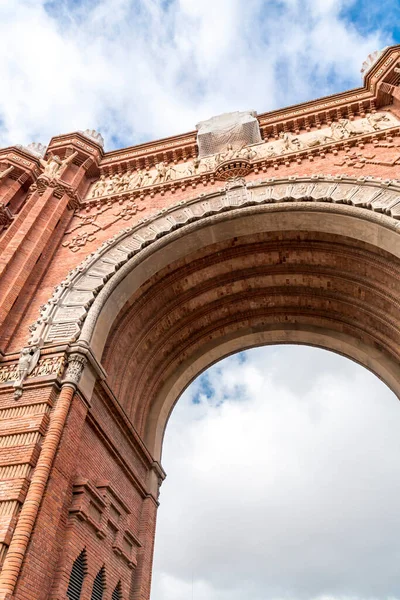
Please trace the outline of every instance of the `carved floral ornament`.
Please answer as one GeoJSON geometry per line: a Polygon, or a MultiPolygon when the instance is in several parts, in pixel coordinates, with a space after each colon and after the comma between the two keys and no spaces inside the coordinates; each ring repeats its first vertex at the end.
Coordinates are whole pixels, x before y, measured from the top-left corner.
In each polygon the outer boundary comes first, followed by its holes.
{"type": "MultiPolygon", "coordinates": [[[[315,176],[311,177],[291,177],[283,179],[268,179],[247,184],[242,180],[228,182],[224,188],[207,195],[203,194],[192,200],[161,210],[152,217],[143,219],[133,226],[123,230],[102,244],[97,251],[91,254],[56,287],[50,300],[41,307],[39,319],[30,327],[31,335],[29,341],[29,346],[40,346],[62,342],[76,342],[82,333],[82,327],[85,321],[85,341],[89,344],[96,319],[96,314],[91,315],[90,308],[96,297],[110,279],[134,256],[161,237],[190,223],[200,221],[207,217],[239,208],[274,203],[308,201],[337,203],[370,210],[388,215],[394,219],[400,219],[400,183],[375,179],[371,177],[356,178],[343,176],[315,176]]],[[[398,228],[398,223],[393,220],[393,228],[398,228]]]]}
{"type": "Polygon", "coordinates": [[[216,153],[194,158],[185,162],[174,164],[160,162],[153,168],[132,170],[107,176],[103,173],[98,180],[91,185],[86,200],[95,200],[103,197],[132,192],[165,184],[173,186],[195,177],[213,176],[217,179],[225,180],[233,176],[245,176],[258,164],[267,161],[277,161],[290,154],[302,152],[310,152],[316,149],[322,151],[326,147],[339,144],[346,144],[358,136],[373,134],[399,126],[400,122],[391,112],[377,112],[368,114],[366,117],[353,120],[342,118],[332,122],[330,126],[313,131],[296,134],[285,131],[280,132],[278,139],[271,141],[262,141],[250,144],[246,143],[244,137],[241,145],[230,142],[216,153]]]}

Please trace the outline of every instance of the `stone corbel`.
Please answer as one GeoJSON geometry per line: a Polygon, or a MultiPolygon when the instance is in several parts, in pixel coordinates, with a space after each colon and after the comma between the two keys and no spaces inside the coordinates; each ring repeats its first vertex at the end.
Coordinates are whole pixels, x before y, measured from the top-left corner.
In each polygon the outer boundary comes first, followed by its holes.
{"type": "Polygon", "coordinates": [[[31,186],[30,191],[37,191],[41,197],[47,189],[52,188],[54,197],[59,199],[66,195],[68,196],[69,200],[67,205],[69,209],[74,210],[78,209],[81,204],[81,197],[71,185],[56,178],[49,178],[42,174],[38,179],[36,183],[31,186]]]}

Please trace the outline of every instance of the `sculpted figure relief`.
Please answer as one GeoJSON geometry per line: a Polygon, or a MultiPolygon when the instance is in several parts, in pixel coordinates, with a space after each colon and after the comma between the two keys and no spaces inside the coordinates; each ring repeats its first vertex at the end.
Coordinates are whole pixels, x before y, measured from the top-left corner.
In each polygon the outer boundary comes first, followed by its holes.
{"type": "Polygon", "coordinates": [[[49,179],[57,179],[61,176],[63,171],[69,163],[71,163],[76,156],[77,156],[78,152],[74,152],[73,154],[63,160],[57,155],[52,155],[47,159],[40,158],[39,160],[44,169],[42,176],[45,176],[49,179]]]}
{"type": "Polygon", "coordinates": [[[279,135],[280,139],[282,140],[283,146],[284,151],[293,151],[300,150],[303,146],[302,142],[298,139],[298,137],[290,133],[286,133],[282,132],[279,135]]]}
{"type": "Polygon", "coordinates": [[[101,175],[99,179],[93,186],[91,192],[91,196],[92,198],[104,196],[107,186],[107,181],[105,175],[101,175]]]}
{"type": "Polygon", "coordinates": [[[352,126],[352,123],[347,119],[340,119],[336,122],[332,122],[330,129],[331,129],[331,136],[333,140],[345,139],[360,132],[352,126]]]}
{"type": "Polygon", "coordinates": [[[14,390],[15,388],[14,397],[15,399],[19,399],[22,395],[23,383],[26,378],[33,370],[37,364],[40,354],[40,349],[36,347],[27,347],[22,349],[17,369],[17,379],[14,384],[14,390]]]}
{"type": "Polygon", "coordinates": [[[380,130],[385,128],[385,124],[390,123],[390,120],[386,114],[382,113],[372,113],[367,115],[366,119],[367,119],[369,125],[375,130],[380,130]]]}
{"type": "Polygon", "coordinates": [[[155,177],[153,181],[153,184],[160,183],[164,182],[166,176],[167,168],[164,162],[163,162],[156,164],[156,168],[157,172],[155,177]]]}
{"type": "MultiPolygon", "coordinates": [[[[378,131],[399,124],[398,119],[390,113],[378,112],[369,114],[364,118],[352,121],[346,118],[342,118],[332,122],[329,126],[317,131],[307,132],[296,135],[290,132],[280,131],[278,139],[234,148],[232,142],[216,154],[206,156],[202,158],[196,157],[189,161],[178,164],[169,164],[163,161],[156,164],[154,168],[147,170],[128,171],[123,174],[115,174],[109,177],[102,175],[98,181],[91,187],[88,198],[93,198],[120,193],[133,189],[137,189],[152,185],[162,184],[185,178],[212,172],[223,162],[239,158],[243,158],[250,161],[260,158],[271,158],[343,140],[370,132],[378,131]]],[[[54,169],[56,174],[61,172],[61,163],[54,165],[48,165],[48,171],[54,169]]]]}

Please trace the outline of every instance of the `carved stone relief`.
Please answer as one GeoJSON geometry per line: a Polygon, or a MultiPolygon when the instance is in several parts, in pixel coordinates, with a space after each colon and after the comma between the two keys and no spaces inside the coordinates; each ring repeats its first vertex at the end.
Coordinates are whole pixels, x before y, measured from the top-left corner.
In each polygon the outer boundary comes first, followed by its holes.
{"type": "Polygon", "coordinates": [[[68,361],[66,370],[63,382],[68,382],[76,386],[79,382],[85,366],[88,360],[83,356],[79,354],[73,354],[68,357],[68,361]]]}
{"type": "MultiPolygon", "coordinates": [[[[278,140],[254,143],[250,145],[245,142],[239,147],[229,142],[214,154],[192,159],[186,162],[171,165],[162,161],[153,168],[146,170],[129,171],[107,177],[103,174],[90,188],[87,199],[94,199],[106,196],[124,193],[148,187],[181,181],[192,177],[217,173],[219,165],[240,159],[254,164],[265,159],[277,159],[288,154],[310,150],[326,145],[345,141],[364,134],[377,132],[400,125],[400,121],[392,114],[388,112],[376,112],[356,120],[342,119],[332,122],[330,126],[315,131],[307,132],[296,135],[289,132],[280,132],[278,140]]],[[[246,174],[245,169],[236,174],[242,176],[246,174]]],[[[227,179],[222,175],[219,179],[227,179]]]]}
{"type": "MultiPolygon", "coordinates": [[[[38,363],[26,377],[31,378],[50,375],[59,376],[62,374],[64,367],[64,356],[56,356],[54,357],[45,357],[40,359],[38,363]]],[[[19,364],[16,363],[5,365],[0,367],[0,383],[6,383],[12,381],[16,381],[19,377],[19,364]]]]}
{"type": "Polygon", "coordinates": [[[116,223],[121,220],[128,221],[139,212],[147,207],[143,204],[137,204],[134,200],[129,200],[124,203],[120,202],[121,208],[109,201],[105,206],[100,204],[94,207],[88,207],[87,213],[76,213],[75,217],[78,221],[64,234],[68,235],[85,228],[85,231],[80,231],[71,238],[63,242],[62,245],[69,248],[73,252],[77,251],[88,243],[95,240],[98,231],[107,229],[116,223]],[[113,209],[112,216],[108,215],[106,219],[102,219],[102,215],[113,209]]]}
{"type": "Polygon", "coordinates": [[[163,235],[187,224],[211,215],[245,206],[278,202],[294,202],[303,200],[344,203],[386,214],[396,219],[400,219],[400,184],[396,182],[383,182],[369,178],[355,178],[343,176],[316,176],[312,177],[291,177],[287,179],[271,179],[249,183],[246,187],[244,180],[229,182],[219,191],[200,196],[188,202],[181,202],[123,230],[105,242],[80,265],[70,272],[66,279],[55,288],[52,298],[41,309],[41,316],[30,328],[31,333],[29,344],[42,346],[47,343],[76,341],[79,337],[81,328],[95,297],[110,278],[119,269],[134,255],[163,235]]]}

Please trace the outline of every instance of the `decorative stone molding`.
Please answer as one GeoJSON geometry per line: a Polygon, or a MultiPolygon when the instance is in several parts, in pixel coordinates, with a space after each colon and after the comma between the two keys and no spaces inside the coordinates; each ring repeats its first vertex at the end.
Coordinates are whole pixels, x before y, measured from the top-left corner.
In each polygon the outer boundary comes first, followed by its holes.
{"type": "Polygon", "coordinates": [[[79,132],[87,138],[95,142],[103,148],[104,146],[104,139],[102,135],[97,131],[94,129],[88,129],[79,132]]]}
{"type": "Polygon", "coordinates": [[[69,197],[68,206],[71,210],[77,209],[81,203],[80,195],[68,184],[57,179],[47,177],[45,174],[42,174],[35,183],[31,185],[29,192],[31,194],[35,191],[37,191],[41,197],[48,188],[52,188],[54,197],[59,199],[66,195],[69,197]]]}
{"type": "Polygon", "coordinates": [[[75,353],[69,356],[67,360],[67,366],[64,378],[62,383],[68,383],[77,386],[80,380],[82,373],[87,362],[87,359],[83,355],[75,353]]]}
{"type": "Polygon", "coordinates": [[[11,364],[4,365],[0,367],[0,383],[5,383],[9,382],[14,381],[17,379],[18,375],[18,364],[16,363],[9,363],[11,364]]]}
{"type": "Polygon", "coordinates": [[[175,164],[160,162],[153,167],[142,168],[114,174],[107,177],[104,173],[91,185],[85,202],[94,203],[103,198],[107,201],[113,196],[154,194],[157,190],[162,193],[168,189],[173,192],[179,187],[184,187],[201,181],[226,180],[231,177],[246,175],[252,171],[265,171],[268,166],[275,167],[306,158],[312,160],[314,154],[323,156],[327,151],[337,154],[338,150],[346,149],[353,145],[372,141],[378,143],[383,134],[387,136],[398,134],[400,130],[400,120],[389,111],[372,112],[359,119],[341,118],[331,121],[330,125],[317,129],[293,133],[289,131],[277,131],[274,139],[264,141],[260,139],[256,142],[244,142],[240,145],[228,142],[221,149],[216,143],[214,152],[175,164]]]}
{"type": "Polygon", "coordinates": [[[400,219],[400,183],[392,181],[382,181],[367,177],[329,176],[297,177],[259,181],[245,185],[244,180],[226,183],[226,188],[162,210],[152,217],[143,219],[133,226],[123,230],[102,244],[97,251],[89,255],[80,265],[70,272],[66,279],[55,288],[52,298],[41,309],[41,316],[31,327],[30,345],[44,345],[52,343],[76,341],[80,335],[83,323],[87,317],[91,304],[110,278],[132,257],[161,237],[192,222],[200,221],[209,216],[243,207],[275,203],[305,201],[344,204],[357,208],[382,213],[393,218],[393,229],[399,227],[395,219],[400,219]]]}
{"type": "MultiPolygon", "coordinates": [[[[56,377],[60,376],[64,369],[65,360],[64,356],[55,356],[51,357],[45,357],[40,359],[38,363],[26,377],[32,379],[32,378],[48,376],[52,375],[56,377]]],[[[18,363],[10,363],[6,365],[0,366],[0,384],[11,382],[18,379],[18,363]]]]}

